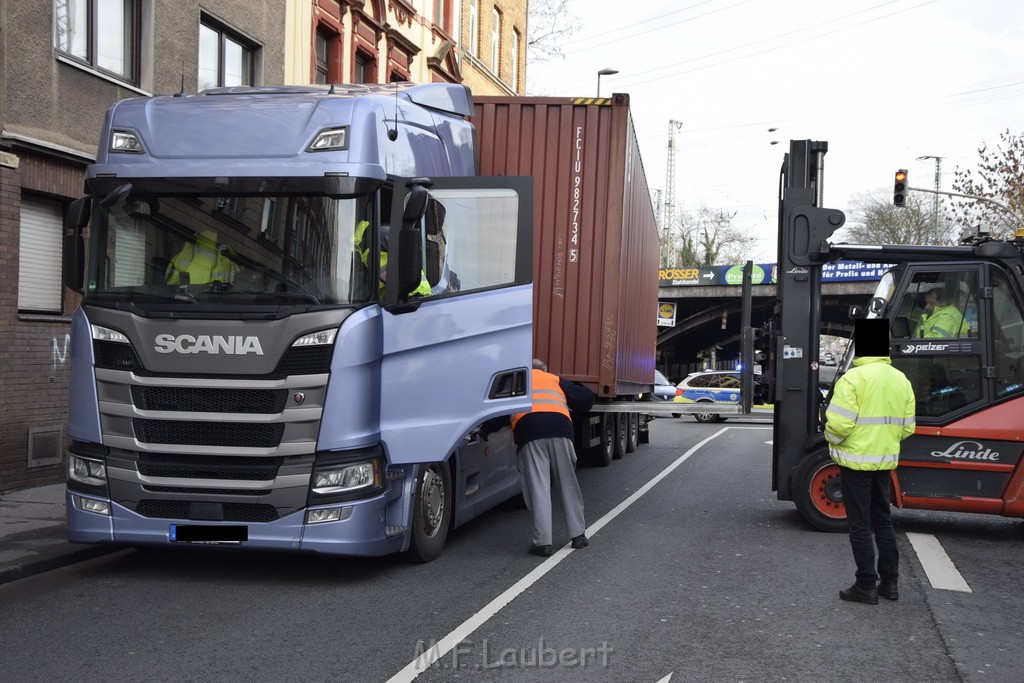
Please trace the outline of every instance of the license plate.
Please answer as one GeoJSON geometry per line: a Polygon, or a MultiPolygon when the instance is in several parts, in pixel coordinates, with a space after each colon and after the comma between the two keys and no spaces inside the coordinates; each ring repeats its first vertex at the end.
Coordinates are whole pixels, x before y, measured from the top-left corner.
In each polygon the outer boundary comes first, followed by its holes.
{"type": "Polygon", "coordinates": [[[187,525],[171,524],[169,530],[169,538],[170,542],[205,544],[238,544],[248,540],[248,527],[243,525],[233,526],[187,525]]]}

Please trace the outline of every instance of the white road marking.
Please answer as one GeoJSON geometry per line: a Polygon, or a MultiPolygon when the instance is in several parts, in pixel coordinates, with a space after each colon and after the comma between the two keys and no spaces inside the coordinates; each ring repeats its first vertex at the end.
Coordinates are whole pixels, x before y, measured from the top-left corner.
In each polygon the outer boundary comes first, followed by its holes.
{"type": "Polygon", "coordinates": [[[906,534],[918,557],[933,588],[971,593],[972,591],[934,535],[907,532],[906,534]]]}
{"type": "MultiPolygon", "coordinates": [[[[573,551],[570,544],[566,544],[553,555],[465,621],[389,679],[387,683],[406,683],[412,681],[421,673],[452,650],[504,607],[542,578],[573,551]]],[[[731,427],[725,427],[694,445],[670,465],[586,530],[587,536],[592,536],[636,501],[706,444],[727,431],[731,427]]]]}
{"type": "Polygon", "coordinates": [[[670,672],[667,676],[657,682],[659,683],[668,683],[671,679],[674,672],[670,672]]]}

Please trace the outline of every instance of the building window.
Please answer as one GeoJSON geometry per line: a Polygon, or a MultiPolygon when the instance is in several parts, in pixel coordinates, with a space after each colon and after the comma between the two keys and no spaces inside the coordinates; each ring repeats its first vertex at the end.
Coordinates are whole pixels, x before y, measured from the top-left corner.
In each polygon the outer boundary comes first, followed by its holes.
{"type": "Polygon", "coordinates": [[[61,272],[62,234],[62,205],[56,202],[24,196],[21,203],[19,250],[18,311],[60,314],[62,310],[62,276],[61,272]]]}
{"type": "Polygon", "coordinates": [[[511,65],[510,84],[514,90],[518,91],[518,73],[519,55],[520,35],[518,29],[513,29],[511,50],[512,58],[511,65]]]}
{"type": "Polygon", "coordinates": [[[322,29],[318,28],[316,32],[315,59],[315,70],[314,82],[318,84],[325,84],[330,81],[329,74],[329,47],[332,41],[335,37],[322,29]]]}
{"type": "Polygon", "coordinates": [[[199,56],[198,91],[210,88],[244,85],[253,85],[253,62],[255,47],[237,35],[222,27],[204,20],[201,24],[199,38],[199,56]]]}
{"type": "Polygon", "coordinates": [[[54,0],[54,44],[58,52],[90,67],[134,84],[136,83],[138,44],[138,0],[54,0]]]}
{"type": "Polygon", "coordinates": [[[450,0],[433,0],[433,24],[442,29],[448,36],[452,35],[452,27],[451,4],[450,0]]]}
{"type": "Polygon", "coordinates": [[[353,70],[353,83],[372,83],[376,82],[375,75],[375,61],[368,55],[361,51],[357,51],[354,59],[353,70]]]}
{"type": "Polygon", "coordinates": [[[501,12],[495,7],[493,14],[491,56],[491,64],[492,72],[496,75],[500,75],[500,46],[501,24],[501,12]]]}
{"type": "Polygon", "coordinates": [[[469,27],[470,33],[469,42],[470,54],[475,57],[479,57],[479,27],[478,4],[478,0],[470,0],[469,17],[469,27]]]}

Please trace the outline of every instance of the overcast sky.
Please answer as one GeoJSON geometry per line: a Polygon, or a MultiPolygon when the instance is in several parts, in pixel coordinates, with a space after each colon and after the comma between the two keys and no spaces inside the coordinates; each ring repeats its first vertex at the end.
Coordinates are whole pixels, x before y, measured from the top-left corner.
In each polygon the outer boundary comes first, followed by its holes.
{"type": "Polygon", "coordinates": [[[735,224],[758,235],[762,246],[752,259],[774,261],[779,169],[790,139],[826,140],[824,206],[846,210],[852,195],[878,189],[890,194],[895,169],[908,168],[912,186],[934,187],[935,161],[918,156],[942,156],[942,188],[948,190],[956,169],[975,167],[982,144],[996,145],[1000,131],[1024,131],[1024,3],[1019,0],[638,0],[569,0],[583,27],[564,43],[565,59],[529,65],[527,93],[557,96],[596,95],[598,70],[611,67],[620,73],[601,77],[601,94],[629,93],[649,187],[664,189],[669,120],[684,122],[676,137],[676,201],[683,211],[701,205],[737,213],[735,224]]]}

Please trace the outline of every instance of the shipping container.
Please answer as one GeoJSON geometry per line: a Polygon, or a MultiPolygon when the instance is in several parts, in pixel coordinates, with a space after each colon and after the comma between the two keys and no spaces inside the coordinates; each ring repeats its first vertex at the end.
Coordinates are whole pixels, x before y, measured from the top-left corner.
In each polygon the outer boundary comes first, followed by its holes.
{"type": "Polygon", "coordinates": [[[655,215],[632,120],[627,93],[606,98],[474,97],[477,138],[480,176],[534,176],[534,356],[545,360],[552,372],[590,387],[603,399],[629,398],[653,391],[660,247],[655,215]]]}

